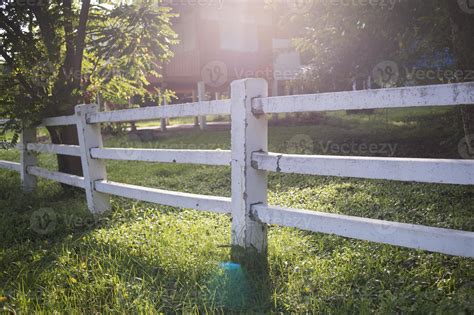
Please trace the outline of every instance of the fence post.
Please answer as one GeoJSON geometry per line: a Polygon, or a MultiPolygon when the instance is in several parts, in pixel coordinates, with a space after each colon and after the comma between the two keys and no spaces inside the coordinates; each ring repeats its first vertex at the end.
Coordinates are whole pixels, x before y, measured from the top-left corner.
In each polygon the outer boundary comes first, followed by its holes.
{"type": "Polygon", "coordinates": [[[232,231],[233,259],[241,261],[242,255],[249,258],[249,254],[257,253],[266,256],[267,250],[267,226],[252,219],[251,208],[253,204],[262,203],[267,204],[267,176],[265,171],[260,171],[252,168],[251,163],[252,152],[259,151],[267,151],[268,120],[265,115],[256,116],[252,113],[251,102],[254,97],[268,97],[268,83],[263,79],[245,79],[232,82],[231,87],[231,111],[232,181],[232,231]]]}
{"type": "Polygon", "coordinates": [[[94,104],[87,105],[78,105],[75,107],[75,111],[77,118],[77,128],[81,155],[81,159],[84,178],[86,196],[87,200],[87,204],[90,211],[95,214],[106,212],[110,207],[109,195],[95,191],[95,181],[107,179],[106,169],[104,161],[97,159],[93,159],[90,154],[90,150],[93,148],[98,148],[103,146],[101,133],[100,124],[87,124],[87,114],[98,112],[98,106],[94,104]]]}
{"type": "Polygon", "coordinates": [[[36,189],[37,181],[36,176],[29,175],[27,171],[28,167],[37,165],[37,157],[36,153],[27,150],[27,143],[36,143],[37,138],[36,133],[36,128],[32,127],[33,128],[23,128],[20,139],[20,146],[21,150],[20,154],[21,172],[21,187],[24,192],[31,192],[36,189]]]}
{"type": "MultiPolygon", "coordinates": [[[[205,94],[205,84],[203,81],[199,81],[201,82],[198,82],[198,100],[199,102],[203,102],[206,101],[205,94]]],[[[201,131],[206,129],[206,116],[199,116],[199,123],[201,131]]]]}

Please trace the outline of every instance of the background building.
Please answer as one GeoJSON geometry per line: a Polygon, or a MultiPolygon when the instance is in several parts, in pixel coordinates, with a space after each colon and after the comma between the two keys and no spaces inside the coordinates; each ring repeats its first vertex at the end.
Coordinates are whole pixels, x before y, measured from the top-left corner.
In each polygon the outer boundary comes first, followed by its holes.
{"type": "Polygon", "coordinates": [[[179,101],[196,99],[198,82],[204,82],[207,98],[215,98],[228,93],[230,82],[237,79],[252,77],[261,77],[266,79],[272,88],[271,94],[277,95],[277,81],[292,79],[300,68],[299,55],[293,51],[289,51],[290,43],[288,39],[278,37],[272,8],[266,8],[263,0],[238,0],[176,1],[169,0],[166,4],[172,7],[174,12],[178,13],[179,17],[175,19],[173,26],[179,37],[181,43],[173,48],[175,55],[170,62],[164,65],[163,78],[153,80],[152,86],[170,89],[176,92],[180,99],[179,101]]]}

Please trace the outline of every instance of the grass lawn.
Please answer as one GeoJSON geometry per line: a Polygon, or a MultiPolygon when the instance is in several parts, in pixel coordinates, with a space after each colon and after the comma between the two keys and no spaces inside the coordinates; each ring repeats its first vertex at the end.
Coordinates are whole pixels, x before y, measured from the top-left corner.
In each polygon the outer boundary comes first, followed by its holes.
{"type": "MultiPolygon", "coordinates": [[[[58,184],[40,179],[37,191],[31,195],[21,194],[19,175],[0,169],[0,308],[11,313],[51,312],[80,313],[188,313],[242,311],[297,313],[405,313],[470,314],[474,312],[474,260],[419,251],[279,227],[271,227],[269,231],[268,275],[242,275],[240,282],[229,289],[224,283],[220,264],[230,260],[230,219],[226,216],[156,205],[113,197],[113,212],[99,218],[92,218],[87,211],[82,191],[62,191],[58,184]],[[235,304],[226,296],[236,288],[250,292],[244,302],[235,304]],[[45,230],[34,218],[45,213],[49,215],[52,223],[45,230]],[[270,286],[262,288],[263,281],[268,279],[270,286]]],[[[474,187],[275,174],[269,177],[269,202],[275,205],[474,231],[474,187]]],[[[458,112],[441,108],[403,111],[380,111],[373,115],[326,114],[316,125],[271,127],[269,143],[270,150],[276,152],[414,157],[459,158],[457,146],[462,134],[458,112]]],[[[152,163],[107,161],[109,180],[173,190],[212,195],[230,196],[230,168],[152,163]]],[[[106,139],[106,147],[121,147],[230,149],[229,131],[207,132],[187,130],[166,135],[153,141],[143,142],[128,136],[106,139]]],[[[54,170],[56,163],[53,155],[40,155],[40,165],[54,170]]],[[[19,155],[13,151],[2,151],[0,159],[17,160],[19,155]]]]}

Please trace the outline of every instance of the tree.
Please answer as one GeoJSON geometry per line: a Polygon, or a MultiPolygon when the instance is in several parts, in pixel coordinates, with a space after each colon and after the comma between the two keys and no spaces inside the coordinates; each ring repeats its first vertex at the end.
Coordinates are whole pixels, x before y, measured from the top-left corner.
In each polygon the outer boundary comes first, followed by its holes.
{"type": "MultiPolygon", "coordinates": [[[[474,9],[469,12],[461,10],[459,6],[464,4],[459,1],[448,1],[446,4],[449,16],[451,36],[450,36],[453,52],[456,57],[456,65],[457,69],[462,70],[466,73],[474,73],[474,43],[473,39],[474,35],[474,9]]],[[[473,106],[463,106],[461,109],[462,113],[464,130],[466,137],[466,142],[470,152],[474,152],[474,110],[473,106]]],[[[469,75],[463,75],[460,81],[473,81],[474,77],[469,77],[469,75]]]]}
{"type": "MultiPolygon", "coordinates": [[[[395,2],[376,2],[372,5],[367,1],[365,6],[357,3],[340,3],[324,1],[309,1],[305,9],[297,14],[293,11],[285,9],[285,5],[279,7],[282,27],[296,29],[294,43],[306,59],[310,67],[296,84],[305,86],[307,92],[322,91],[338,91],[351,89],[353,79],[369,77],[379,62],[389,60],[400,66],[398,79],[393,85],[450,83],[470,81],[474,79],[467,74],[474,70],[474,20],[473,13],[463,6],[468,0],[402,0],[395,2]],[[414,77],[409,73],[411,68],[442,69],[441,74],[434,77],[414,77]]],[[[466,136],[474,134],[474,109],[470,106],[463,106],[461,110],[466,136]]]]}
{"type": "Polygon", "coordinates": [[[310,66],[306,73],[314,88],[320,91],[332,91],[352,89],[352,80],[359,77],[368,77],[377,63],[386,60],[392,60],[400,64],[413,64],[420,60],[436,59],[436,53],[446,47],[447,42],[444,38],[450,32],[444,27],[447,19],[440,15],[436,23],[426,17],[430,14],[437,15],[438,1],[402,0],[391,6],[389,1],[386,6],[378,5],[337,4],[330,0],[314,2],[306,11],[296,13],[286,10],[281,19],[281,27],[288,28],[290,24],[294,31],[294,43],[296,47],[303,55],[310,66]]]}
{"type": "MultiPolygon", "coordinates": [[[[74,113],[74,106],[81,103],[89,103],[98,92],[110,98],[125,98],[145,93],[149,76],[159,76],[160,65],[173,56],[169,46],[176,43],[176,36],[171,27],[171,20],[174,16],[170,8],[161,6],[156,2],[143,2],[117,5],[112,3],[93,5],[90,0],[77,1],[73,0],[0,0],[0,55],[3,59],[5,69],[1,75],[0,116],[21,121],[23,125],[33,125],[39,123],[43,117],[70,115],[74,113]]],[[[54,144],[77,144],[77,134],[75,126],[47,128],[54,144]]],[[[83,175],[79,158],[58,155],[58,171],[79,175],[83,175]]],[[[19,126],[12,125],[18,130],[19,126]]]]}

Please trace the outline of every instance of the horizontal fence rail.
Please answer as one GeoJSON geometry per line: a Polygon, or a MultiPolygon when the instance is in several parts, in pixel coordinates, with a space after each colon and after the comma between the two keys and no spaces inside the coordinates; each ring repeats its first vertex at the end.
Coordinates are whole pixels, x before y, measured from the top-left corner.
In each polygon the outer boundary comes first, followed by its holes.
{"type": "Polygon", "coordinates": [[[36,167],[31,167],[31,166],[27,168],[28,174],[47,179],[54,181],[71,186],[85,189],[84,178],[74,175],[64,173],[60,172],[52,171],[42,168],[36,167]]]}
{"type": "Polygon", "coordinates": [[[8,161],[0,160],[0,168],[1,168],[14,171],[20,172],[21,168],[21,164],[20,163],[8,161]]]}
{"type": "Polygon", "coordinates": [[[470,257],[474,257],[474,232],[462,231],[386,221],[342,215],[303,210],[291,209],[261,205],[255,205],[253,208],[253,214],[256,219],[264,223],[292,227],[314,232],[319,232],[347,237],[356,239],[376,242],[399,246],[416,249],[420,249],[452,255],[470,257]]]}
{"type": "Polygon", "coordinates": [[[74,125],[78,122],[76,116],[72,115],[70,116],[63,116],[47,118],[43,119],[42,123],[41,125],[46,127],[61,126],[70,125],[74,125]]]}
{"type": "Polygon", "coordinates": [[[103,181],[96,181],[95,186],[96,190],[103,193],[154,203],[175,207],[184,208],[189,208],[204,211],[209,211],[219,213],[230,213],[231,207],[231,202],[230,198],[210,196],[186,193],[169,191],[126,184],[103,181]]]}
{"type": "Polygon", "coordinates": [[[215,101],[210,101],[190,103],[177,105],[173,105],[122,110],[106,112],[99,112],[88,115],[87,119],[88,123],[124,122],[154,120],[164,118],[189,117],[209,115],[230,115],[230,100],[217,100],[215,101]]]}
{"type": "Polygon", "coordinates": [[[384,89],[355,91],[288,96],[280,97],[258,98],[253,100],[252,105],[252,109],[255,114],[278,113],[289,113],[319,111],[353,110],[412,107],[441,106],[448,106],[470,104],[474,104],[474,83],[460,83],[456,84],[436,85],[427,86],[384,89]]]}
{"type": "Polygon", "coordinates": [[[43,153],[53,153],[61,155],[76,156],[80,157],[80,146],[76,145],[62,145],[46,143],[28,143],[27,146],[27,150],[34,152],[43,153]]]}
{"type": "Polygon", "coordinates": [[[474,185],[474,160],[417,159],[409,158],[389,158],[367,157],[291,155],[284,154],[253,152],[252,157],[252,166],[257,169],[266,171],[298,174],[375,179],[429,183],[434,183],[468,185],[474,185]]]}
{"type": "Polygon", "coordinates": [[[196,164],[221,166],[230,165],[231,157],[231,151],[209,150],[176,150],[154,149],[135,149],[113,148],[93,148],[91,151],[91,157],[95,159],[102,159],[119,160],[132,161],[155,162],[185,164],[196,164]]]}
{"type": "MultiPolygon", "coordinates": [[[[23,131],[19,147],[21,163],[0,160],[0,167],[20,172],[23,191],[30,191],[36,187],[36,176],[84,189],[88,207],[92,213],[100,213],[110,209],[109,196],[112,195],[181,208],[188,208],[232,215],[232,244],[265,253],[267,246],[267,225],[272,224],[337,235],[356,239],[436,252],[474,258],[474,232],[462,231],[304,210],[267,206],[267,172],[275,172],[299,174],[446,184],[474,185],[474,160],[460,160],[337,156],[320,156],[268,153],[268,125],[267,116],[261,114],[345,110],[458,105],[474,104],[474,83],[447,84],[442,85],[276,97],[267,98],[268,86],[263,79],[246,79],[233,82],[231,88],[231,100],[211,101],[105,112],[99,112],[98,105],[78,105],[75,109],[76,115],[48,118],[43,121],[43,126],[76,125],[79,146],[37,143],[36,131],[30,128],[23,131]],[[168,118],[231,114],[231,150],[188,150],[103,148],[100,123],[163,119],[168,118]],[[113,160],[231,166],[232,198],[202,195],[164,190],[108,181],[105,160],[113,160]],[[37,167],[36,152],[76,156],[81,158],[84,177],[67,174],[37,167]]],[[[205,99],[201,83],[200,99],[205,99]]]]}

